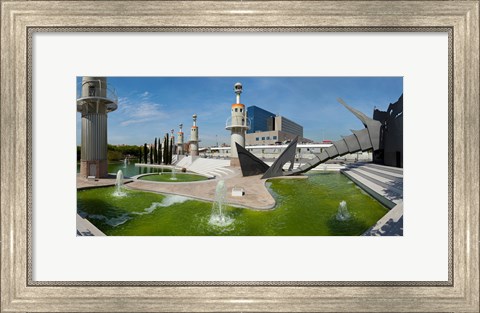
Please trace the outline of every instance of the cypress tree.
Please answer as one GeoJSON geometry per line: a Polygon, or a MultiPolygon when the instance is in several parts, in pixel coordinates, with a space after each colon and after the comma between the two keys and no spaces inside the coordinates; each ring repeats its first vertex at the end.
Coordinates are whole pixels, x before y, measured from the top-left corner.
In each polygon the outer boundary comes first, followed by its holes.
{"type": "Polygon", "coordinates": [[[173,141],[174,137],[172,136],[170,140],[170,147],[169,158],[170,164],[172,164],[173,158],[173,141]]]}
{"type": "Polygon", "coordinates": [[[144,164],[147,164],[147,160],[148,152],[147,143],[144,144],[144,149],[143,158],[144,164]]]}
{"type": "Polygon", "coordinates": [[[160,142],[160,138],[158,138],[158,164],[162,164],[162,144],[160,142]]]}
{"type": "Polygon", "coordinates": [[[156,164],[157,162],[157,138],[155,137],[154,143],[153,158],[153,163],[156,164]]]}
{"type": "Polygon", "coordinates": [[[170,138],[168,132],[167,135],[167,150],[168,160],[168,164],[171,164],[171,158],[170,143],[170,138]]]}
{"type": "Polygon", "coordinates": [[[142,150],[143,150],[141,146],[139,146],[139,159],[138,163],[141,163],[142,161],[142,150]]]}
{"type": "Polygon", "coordinates": [[[169,161],[168,156],[168,132],[164,137],[164,153],[163,151],[164,164],[168,164],[168,159],[169,161]]]}
{"type": "Polygon", "coordinates": [[[149,157],[150,161],[150,164],[153,164],[153,146],[151,143],[149,148],[150,152],[150,159],[149,157]]]}

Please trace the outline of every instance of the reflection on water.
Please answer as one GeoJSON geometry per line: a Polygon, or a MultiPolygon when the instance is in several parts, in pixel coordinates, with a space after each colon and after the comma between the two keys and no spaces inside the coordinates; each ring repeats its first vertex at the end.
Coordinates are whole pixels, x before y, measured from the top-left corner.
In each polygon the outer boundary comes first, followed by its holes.
{"type": "MultiPolygon", "coordinates": [[[[118,162],[109,162],[108,167],[108,173],[117,174],[118,170],[122,170],[124,177],[130,177],[141,174],[153,173],[157,173],[162,171],[162,169],[158,168],[136,167],[134,161],[130,161],[126,165],[123,160],[118,162]]],[[[77,173],[81,172],[80,171],[80,163],[77,163],[77,173]]],[[[163,167],[163,172],[170,172],[170,169],[163,167]]]]}
{"type": "Polygon", "coordinates": [[[136,190],[126,190],[127,196],[121,198],[112,196],[115,187],[89,189],[77,192],[77,209],[79,214],[88,219],[107,235],[134,236],[209,236],[213,235],[232,236],[345,236],[360,235],[382,217],[388,210],[370,196],[364,194],[342,174],[333,172],[309,174],[307,179],[298,180],[290,179],[278,179],[268,182],[268,187],[275,199],[277,204],[274,210],[258,211],[233,207],[226,205],[222,205],[222,213],[230,219],[232,223],[211,223],[212,215],[212,203],[174,195],[166,195],[136,190]],[[345,202],[339,206],[345,210],[348,202],[348,219],[338,220],[339,204],[345,202]]]}

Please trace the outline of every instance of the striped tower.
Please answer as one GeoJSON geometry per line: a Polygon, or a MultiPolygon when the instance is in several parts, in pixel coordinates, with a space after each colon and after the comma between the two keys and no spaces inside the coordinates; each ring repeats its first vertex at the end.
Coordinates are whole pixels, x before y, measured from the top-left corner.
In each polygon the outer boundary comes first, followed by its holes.
{"type": "Polygon", "coordinates": [[[178,148],[177,149],[177,154],[179,155],[183,155],[184,153],[183,145],[184,143],[184,134],[182,130],[183,126],[183,124],[179,124],[179,128],[177,144],[178,148]]]}
{"type": "Polygon", "coordinates": [[[198,127],[196,123],[197,117],[197,115],[195,114],[191,117],[193,117],[193,124],[191,128],[190,148],[190,153],[192,157],[198,156],[198,127]]]}
{"type": "Polygon", "coordinates": [[[81,94],[77,101],[77,112],[81,113],[82,120],[81,135],[81,156],[80,175],[84,177],[93,176],[100,178],[107,177],[107,113],[117,110],[117,99],[116,94],[107,88],[107,81],[106,77],[82,77],[81,94]]]}
{"type": "Polygon", "coordinates": [[[246,114],[245,105],[240,103],[240,95],[242,92],[242,88],[243,88],[241,83],[237,83],[234,85],[234,89],[236,96],[236,103],[231,106],[231,117],[227,119],[226,125],[226,129],[231,131],[231,143],[230,147],[231,153],[230,165],[236,167],[240,166],[237,149],[235,144],[238,143],[240,146],[245,147],[245,132],[250,128],[246,114]]]}

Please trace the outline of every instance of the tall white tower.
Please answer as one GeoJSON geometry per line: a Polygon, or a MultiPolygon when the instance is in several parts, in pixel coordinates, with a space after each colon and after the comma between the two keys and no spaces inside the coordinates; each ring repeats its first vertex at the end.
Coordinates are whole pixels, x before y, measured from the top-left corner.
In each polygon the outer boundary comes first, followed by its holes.
{"type": "Polygon", "coordinates": [[[243,90],[242,84],[237,82],[234,86],[234,91],[236,95],[236,103],[232,104],[231,109],[231,117],[227,119],[226,124],[226,129],[231,131],[231,143],[230,147],[231,153],[231,157],[230,166],[240,166],[238,158],[238,154],[235,143],[237,143],[243,147],[245,147],[245,132],[250,128],[250,124],[248,119],[246,113],[245,105],[240,103],[240,95],[243,90]]]}
{"type": "Polygon", "coordinates": [[[177,143],[178,148],[177,149],[177,154],[182,155],[183,155],[184,151],[183,147],[184,141],[184,134],[182,130],[183,126],[183,124],[179,124],[178,140],[177,143]]]}
{"type": "Polygon", "coordinates": [[[101,177],[108,177],[107,164],[107,113],[117,110],[117,97],[114,91],[107,88],[107,77],[82,77],[81,94],[77,101],[77,112],[81,112],[82,121],[81,134],[81,158],[80,175],[84,177],[90,176],[101,177]]]}
{"type": "Polygon", "coordinates": [[[198,156],[198,128],[196,123],[197,117],[197,115],[195,114],[191,117],[193,117],[193,124],[191,128],[190,148],[190,153],[192,157],[198,156]]]}

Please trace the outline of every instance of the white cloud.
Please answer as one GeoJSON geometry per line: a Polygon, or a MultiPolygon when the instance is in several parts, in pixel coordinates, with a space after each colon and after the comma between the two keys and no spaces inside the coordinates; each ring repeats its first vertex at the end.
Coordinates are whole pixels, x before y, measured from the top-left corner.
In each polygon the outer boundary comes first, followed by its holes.
{"type": "Polygon", "coordinates": [[[119,106],[121,112],[125,118],[124,120],[120,121],[120,126],[127,126],[132,124],[145,123],[167,119],[169,118],[169,114],[168,114],[161,109],[162,105],[158,103],[153,102],[147,99],[151,93],[145,92],[137,99],[123,98],[119,99],[119,106]]]}
{"type": "Polygon", "coordinates": [[[133,124],[143,123],[151,121],[151,119],[147,118],[143,119],[131,119],[123,121],[119,124],[122,126],[127,126],[133,124]]]}

